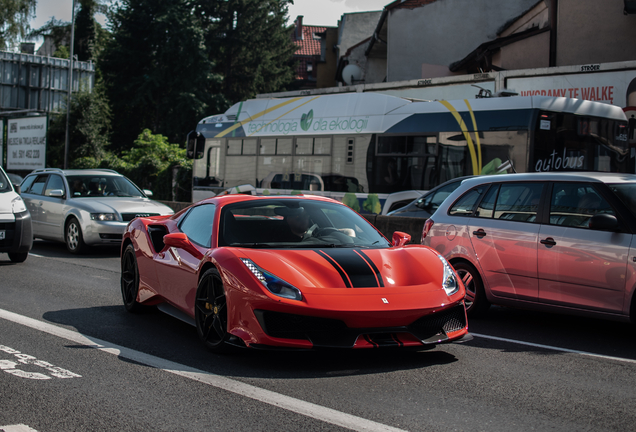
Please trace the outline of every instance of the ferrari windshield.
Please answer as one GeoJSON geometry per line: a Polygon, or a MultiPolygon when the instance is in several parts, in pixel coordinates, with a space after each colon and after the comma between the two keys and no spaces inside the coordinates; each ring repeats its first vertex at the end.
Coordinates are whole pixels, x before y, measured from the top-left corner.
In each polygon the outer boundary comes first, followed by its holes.
{"type": "Polygon", "coordinates": [[[224,207],[221,217],[219,231],[219,246],[226,246],[260,248],[315,248],[338,247],[384,248],[390,246],[387,240],[381,235],[363,218],[348,207],[334,203],[307,199],[269,199],[250,201],[232,204],[224,207]]]}
{"type": "Polygon", "coordinates": [[[90,197],[144,197],[145,195],[129,180],[123,176],[113,175],[101,175],[71,175],[67,176],[68,183],[71,190],[71,194],[73,198],[90,197]]]}

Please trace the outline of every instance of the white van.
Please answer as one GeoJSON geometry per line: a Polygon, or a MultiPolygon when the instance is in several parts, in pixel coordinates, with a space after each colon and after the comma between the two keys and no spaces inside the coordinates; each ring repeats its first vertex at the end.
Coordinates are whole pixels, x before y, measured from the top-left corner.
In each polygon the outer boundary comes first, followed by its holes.
{"type": "Polygon", "coordinates": [[[24,202],[11,183],[3,169],[0,166],[0,252],[8,253],[9,257],[12,262],[20,263],[25,261],[32,246],[33,238],[31,216],[24,202]]]}

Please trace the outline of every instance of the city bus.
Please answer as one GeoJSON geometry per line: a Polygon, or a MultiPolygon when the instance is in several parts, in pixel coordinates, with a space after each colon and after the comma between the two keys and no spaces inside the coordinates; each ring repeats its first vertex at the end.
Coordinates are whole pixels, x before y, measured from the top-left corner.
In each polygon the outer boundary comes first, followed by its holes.
{"type": "Polygon", "coordinates": [[[339,94],[285,98],[253,99],[235,104],[224,113],[203,118],[188,136],[188,157],[193,158],[192,197],[195,202],[227,190],[266,194],[306,193],[333,197],[362,212],[379,213],[388,194],[409,190],[427,190],[458,176],[519,172],[578,170],[634,173],[635,154],[628,144],[626,117],[621,108],[607,104],[560,97],[527,96],[448,101],[421,101],[374,93],[344,93],[339,94]]]}

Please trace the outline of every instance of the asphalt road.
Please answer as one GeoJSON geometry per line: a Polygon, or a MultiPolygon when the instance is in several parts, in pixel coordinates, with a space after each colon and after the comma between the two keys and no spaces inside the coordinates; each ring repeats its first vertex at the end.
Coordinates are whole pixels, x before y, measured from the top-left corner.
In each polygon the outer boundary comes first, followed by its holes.
{"type": "Polygon", "coordinates": [[[626,324],[494,307],[485,319],[469,321],[474,340],[460,345],[441,345],[430,351],[282,352],[242,351],[228,356],[209,353],[198,340],[195,329],[158,311],[133,315],[124,311],[119,292],[119,249],[96,249],[81,258],[69,255],[62,244],[36,241],[30,257],[23,264],[10,264],[7,254],[0,254],[0,431],[84,431],[115,430],[148,431],[370,430],[453,431],[624,431],[636,429],[636,329],[626,324]]]}

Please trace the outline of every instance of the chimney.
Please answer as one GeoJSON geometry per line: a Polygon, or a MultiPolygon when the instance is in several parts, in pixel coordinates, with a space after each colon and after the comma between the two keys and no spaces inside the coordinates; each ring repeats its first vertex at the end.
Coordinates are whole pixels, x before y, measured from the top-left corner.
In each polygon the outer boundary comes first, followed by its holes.
{"type": "Polygon", "coordinates": [[[298,40],[302,40],[303,38],[303,17],[304,16],[301,15],[297,16],[296,25],[296,39],[298,40]]]}

